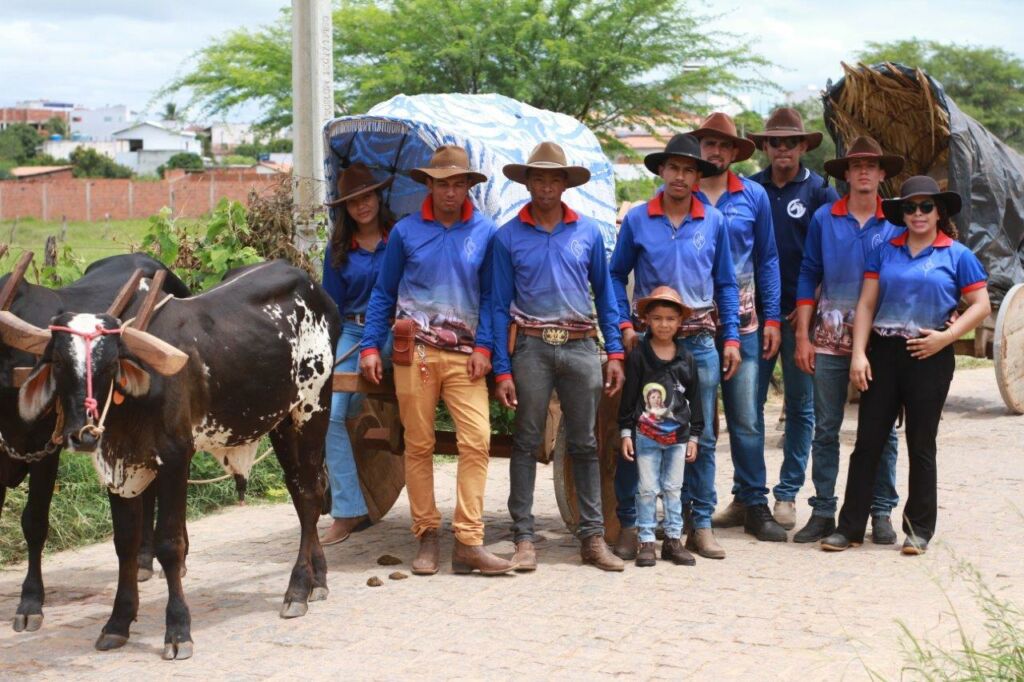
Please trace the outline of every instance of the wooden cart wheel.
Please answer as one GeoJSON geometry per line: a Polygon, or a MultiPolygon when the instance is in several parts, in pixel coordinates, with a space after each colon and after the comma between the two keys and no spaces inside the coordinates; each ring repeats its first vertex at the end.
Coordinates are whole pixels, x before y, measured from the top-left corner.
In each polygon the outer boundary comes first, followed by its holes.
{"type": "Polygon", "coordinates": [[[1007,407],[1016,414],[1024,414],[1024,282],[1014,286],[1008,291],[999,308],[995,328],[993,353],[994,357],[996,378],[1000,393],[1007,407]]]}
{"type": "Polygon", "coordinates": [[[395,439],[402,433],[397,402],[366,396],[361,413],[356,419],[349,422],[349,434],[353,444],[354,455],[360,483],[371,521],[376,524],[393,506],[405,485],[404,472],[404,457],[385,450],[360,447],[364,435],[368,429],[385,428],[395,439]]]}
{"type": "MultiPolygon", "coordinates": [[[[603,395],[599,407],[596,429],[602,486],[602,508],[604,519],[606,540],[612,544],[616,541],[619,531],[619,523],[615,512],[617,503],[614,488],[614,476],[619,454],[618,447],[619,443],[617,417],[620,398],[619,394],[611,398],[603,395]]],[[[564,425],[560,423],[554,449],[554,484],[556,499],[562,517],[571,532],[576,532],[579,520],[579,515],[571,459],[567,452],[564,425]]]]}

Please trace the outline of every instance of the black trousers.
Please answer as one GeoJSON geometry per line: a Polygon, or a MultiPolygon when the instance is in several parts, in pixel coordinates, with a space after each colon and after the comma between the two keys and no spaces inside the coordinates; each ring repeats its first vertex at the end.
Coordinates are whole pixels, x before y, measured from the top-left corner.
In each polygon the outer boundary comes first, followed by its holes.
{"type": "Polygon", "coordinates": [[[936,440],[938,426],[955,367],[952,345],[924,360],[913,359],[908,352],[905,339],[898,337],[881,337],[872,333],[867,353],[873,377],[868,389],[861,396],[855,449],[850,457],[847,484],[837,530],[852,541],[862,542],[870,510],[876,475],[884,445],[902,407],[905,412],[905,431],[909,457],[909,493],[904,511],[903,530],[929,541],[935,532],[937,509],[936,440]]]}

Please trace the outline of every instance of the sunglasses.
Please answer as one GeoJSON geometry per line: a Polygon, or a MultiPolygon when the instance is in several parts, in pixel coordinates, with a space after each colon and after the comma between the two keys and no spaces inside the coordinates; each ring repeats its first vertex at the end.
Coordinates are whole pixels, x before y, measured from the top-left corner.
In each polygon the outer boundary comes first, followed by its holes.
{"type": "Polygon", "coordinates": [[[796,148],[801,141],[802,138],[796,137],[767,137],[767,143],[773,148],[777,149],[783,147],[790,150],[796,148]]]}
{"type": "Polygon", "coordinates": [[[902,211],[904,215],[913,215],[919,208],[924,215],[931,213],[934,210],[936,205],[933,200],[925,200],[919,203],[916,203],[912,201],[903,201],[901,205],[902,211]]]}

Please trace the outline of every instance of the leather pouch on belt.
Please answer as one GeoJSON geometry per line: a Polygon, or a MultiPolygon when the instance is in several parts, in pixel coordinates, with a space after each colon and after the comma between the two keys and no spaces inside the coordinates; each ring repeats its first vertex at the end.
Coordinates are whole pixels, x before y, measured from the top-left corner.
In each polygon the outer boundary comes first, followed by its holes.
{"type": "Polygon", "coordinates": [[[413,363],[413,357],[415,338],[417,331],[417,326],[414,320],[408,318],[404,318],[396,321],[393,327],[393,344],[392,361],[395,365],[406,366],[411,366],[413,363]]]}
{"type": "Polygon", "coordinates": [[[509,325],[508,334],[508,339],[507,350],[510,357],[513,355],[517,338],[518,325],[514,322],[509,325]]]}

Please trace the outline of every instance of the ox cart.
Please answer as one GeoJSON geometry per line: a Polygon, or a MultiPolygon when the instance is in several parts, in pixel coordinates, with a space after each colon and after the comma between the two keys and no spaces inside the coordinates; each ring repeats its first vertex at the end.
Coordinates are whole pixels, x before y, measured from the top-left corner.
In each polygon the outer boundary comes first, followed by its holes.
{"type": "Polygon", "coordinates": [[[1018,414],[1024,414],[1024,157],[1007,146],[976,121],[962,112],[943,90],[941,85],[922,71],[897,64],[886,63],[872,66],[843,64],[844,76],[823,93],[825,122],[840,155],[856,135],[869,135],[877,139],[885,150],[903,156],[907,162],[901,175],[886,179],[881,192],[887,196],[895,196],[902,181],[913,175],[931,175],[943,189],[955,190],[964,200],[964,207],[956,220],[962,241],[977,255],[990,275],[988,289],[994,312],[976,331],[973,339],[959,339],[954,346],[956,354],[993,359],[998,387],[1007,408],[1018,414]]]}
{"type": "MultiPolygon", "coordinates": [[[[591,170],[591,182],[567,192],[567,203],[596,220],[601,226],[608,256],[614,246],[616,216],[613,171],[594,134],[570,117],[537,109],[498,95],[422,95],[412,97],[398,96],[371,109],[366,115],[338,118],[325,125],[325,172],[333,199],[339,172],[353,162],[363,162],[380,178],[394,174],[395,180],[383,198],[395,215],[404,216],[420,208],[426,188],[410,179],[408,170],[427,165],[435,147],[445,144],[458,144],[467,149],[472,167],[481,170],[490,179],[472,188],[471,199],[500,226],[516,214],[529,199],[524,187],[506,179],[501,172],[503,164],[524,162],[531,148],[544,139],[557,139],[572,161],[591,170]]],[[[348,426],[361,485],[372,522],[380,520],[392,506],[405,486],[402,429],[390,373],[379,386],[368,383],[356,373],[334,373],[334,391],[366,393],[361,414],[349,420],[348,426]]],[[[558,397],[550,403],[545,437],[536,457],[540,462],[553,464],[555,493],[562,518],[571,530],[578,521],[571,457],[567,455],[558,397]]],[[[619,397],[603,398],[595,427],[601,461],[606,536],[613,540],[618,534],[613,483],[619,441],[616,421],[619,397]]],[[[511,454],[511,435],[495,434],[491,440],[491,457],[506,458],[511,454]]],[[[438,430],[435,454],[457,454],[455,433],[438,430]]]]}

